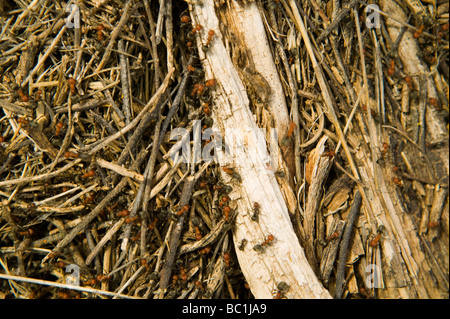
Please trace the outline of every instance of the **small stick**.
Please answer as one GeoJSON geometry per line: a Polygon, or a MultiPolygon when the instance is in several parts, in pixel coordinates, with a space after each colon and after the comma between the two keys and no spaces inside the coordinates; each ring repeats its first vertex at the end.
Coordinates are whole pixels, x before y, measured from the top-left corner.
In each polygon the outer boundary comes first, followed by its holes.
{"type": "MultiPolygon", "coordinates": [[[[179,243],[180,238],[184,223],[185,218],[185,214],[181,215],[176,223],[169,241],[168,250],[166,253],[165,263],[160,273],[161,274],[160,281],[160,289],[164,292],[167,288],[169,284],[171,277],[174,262],[177,255],[179,243]]],[[[184,184],[180,200],[179,206],[181,207],[188,204],[192,194],[193,189],[195,184],[196,178],[195,176],[191,176],[186,179],[184,184]]]]}
{"type": "Polygon", "coordinates": [[[37,175],[29,177],[20,178],[11,180],[3,181],[0,182],[0,187],[18,184],[29,183],[36,181],[40,181],[52,178],[68,170],[82,161],[81,159],[76,159],[76,160],[55,171],[47,173],[41,175],[37,175]]]}
{"type": "Polygon", "coordinates": [[[8,110],[17,114],[28,116],[32,116],[32,112],[29,110],[21,106],[14,104],[2,99],[0,99],[0,107],[4,108],[8,110]]]}
{"type": "Polygon", "coordinates": [[[112,32],[111,37],[109,41],[109,43],[102,58],[95,71],[96,72],[100,72],[108,59],[112,51],[112,48],[115,43],[115,42],[121,31],[122,31],[125,24],[128,20],[130,15],[130,8],[133,1],[132,0],[128,0],[124,7],[121,18],[119,22],[112,32]]]}
{"type": "Polygon", "coordinates": [[[350,13],[351,8],[359,2],[359,0],[353,0],[342,9],[339,12],[333,20],[328,26],[319,36],[316,41],[318,43],[322,41],[326,37],[338,26],[342,19],[348,17],[349,11],[350,13]]]}
{"type": "Polygon", "coordinates": [[[345,270],[347,257],[351,234],[352,234],[353,225],[359,212],[362,201],[361,193],[358,190],[355,195],[349,215],[345,227],[340,247],[339,256],[337,267],[336,282],[335,299],[341,299],[343,293],[345,281],[345,270]]]}
{"type": "Polygon", "coordinates": [[[96,246],[92,248],[90,253],[86,259],[85,263],[87,264],[85,265],[89,265],[92,261],[100,252],[103,247],[112,237],[120,228],[123,224],[125,220],[126,219],[122,218],[114,224],[107,232],[104,236],[96,246]]]}
{"type": "MultiPolygon", "coordinates": [[[[126,185],[128,183],[127,178],[123,178],[112,191],[110,191],[96,207],[89,213],[83,217],[82,221],[75,226],[57,245],[52,251],[52,253],[58,253],[74,239],[106,206],[109,202],[119,194],[126,185]]],[[[134,164],[132,165],[132,169],[137,169],[143,161],[147,153],[143,151],[136,160],[134,164]]],[[[49,253],[43,260],[44,263],[50,257],[49,253]]]]}
{"type": "Polygon", "coordinates": [[[40,285],[44,285],[53,287],[73,290],[85,292],[95,294],[104,295],[114,297],[118,297],[126,299],[140,299],[139,297],[135,297],[108,291],[101,290],[92,288],[74,285],[66,284],[59,283],[45,280],[31,278],[11,275],[0,274],[1,279],[9,280],[26,282],[35,284],[40,285]]]}
{"type": "Polygon", "coordinates": [[[167,69],[169,70],[173,68],[174,64],[173,47],[174,43],[173,34],[172,4],[172,0],[165,0],[166,8],[165,21],[166,37],[167,59],[167,69]]]}
{"type": "Polygon", "coordinates": [[[168,72],[162,84],[156,93],[152,97],[150,100],[138,115],[126,126],[116,133],[106,138],[90,150],[89,153],[91,155],[95,153],[113,141],[119,138],[135,127],[140,121],[148,112],[152,112],[158,106],[158,102],[162,94],[163,94],[169,83],[170,78],[174,71],[174,68],[168,72]]]}
{"type": "Polygon", "coordinates": [[[128,63],[127,59],[123,53],[125,51],[125,47],[122,39],[118,41],[118,45],[120,64],[120,72],[122,88],[123,102],[123,106],[125,117],[125,124],[129,124],[131,120],[131,114],[130,101],[131,103],[130,94],[130,90],[128,74],[128,63]]]}

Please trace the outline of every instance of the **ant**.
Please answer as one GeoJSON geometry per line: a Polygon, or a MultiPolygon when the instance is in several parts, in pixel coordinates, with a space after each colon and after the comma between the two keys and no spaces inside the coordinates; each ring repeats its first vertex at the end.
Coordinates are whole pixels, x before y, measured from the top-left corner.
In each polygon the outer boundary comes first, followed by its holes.
{"type": "Polygon", "coordinates": [[[439,110],[440,109],[440,105],[438,100],[434,98],[429,98],[428,102],[435,108],[439,110]]]}
{"type": "Polygon", "coordinates": [[[421,25],[415,32],[413,36],[413,37],[417,39],[418,38],[420,37],[425,27],[425,25],[421,25]]]}
{"type": "Polygon", "coordinates": [[[189,210],[190,206],[186,204],[186,205],[183,206],[177,213],[178,216],[180,216],[184,213],[189,210]]]}
{"type": "Polygon", "coordinates": [[[129,224],[135,221],[139,218],[138,216],[135,216],[131,217],[126,217],[125,219],[125,223],[129,224]]]}
{"type": "Polygon", "coordinates": [[[239,250],[244,251],[246,245],[248,241],[247,239],[243,238],[240,243],[238,247],[239,250]]]}
{"type": "Polygon", "coordinates": [[[95,197],[95,194],[91,192],[89,192],[85,197],[83,201],[83,205],[85,205],[85,206],[93,201],[95,197]]]}
{"type": "Polygon", "coordinates": [[[336,155],[335,151],[331,150],[329,151],[328,151],[322,154],[321,157],[331,157],[331,158],[335,156],[336,155]]]}
{"type": "Polygon", "coordinates": [[[240,175],[232,168],[226,167],[224,167],[222,168],[224,172],[230,175],[231,175],[231,177],[239,181],[240,183],[242,180],[242,179],[240,175]]]}
{"type": "Polygon", "coordinates": [[[190,63],[187,67],[187,70],[190,72],[194,72],[195,71],[195,67],[193,67],[190,63]]]}
{"type": "Polygon", "coordinates": [[[68,151],[64,153],[64,157],[69,158],[78,158],[79,156],[79,154],[68,151]]]}
{"type": "Polygon", "coordinates": [[[405,77],[404,78],[404,79],[408,86],[411,91],[413,90],[413,85],[412,78],[408,76],[407,76],[405,77]]]}
{"type": "Polygon", "coordinates": [[[339,233],[337,232],[335,232],[331,234],[326,240],[328,242],[329,242],[339,237],[339,233]]]}
{"type": "Polygon", "coordinates": [[[251,220],[257,222],[259,217],[260,207],[259,203],[255,202],[254,201],[253,210],[253,215],[251,216],[251,220]]]}
{"type": "Polygon", "coordinates": [[[194,33],[201,31],[203,28],[204,27],[200,24],[197,24],[192,30],[192,34],[196,34],[194,33]]]}
{"type": "Polygon", "coordinates": [[[147,260],[144,258],[142,258],[140,262],[142,266],[145,266],[147,270],[150,270],[150,267],[147,260]]]}
{"type": "Polygon", "coordinates": [[[18,123],[24,125],[28,125],[29,123],[29,121],[24,117],[20,117],[17,121],[18,123]]]}
{"type": "Polygon", "coordinates": [[[289,125],[288,130],[286,136],[282,139],[281,143],[283,146],[287,146],[292,135],[296,127],[296,125],[292,120],[289,125]]]}
{"type": "Polygon", "coordinates": [[[223,195],[225,196],[222,196],[220,201],[219,203],[219,207],[221,207],[226,204],[226,203],[230,201],[230,199],[227,195],[223,195]]]}
{"type": "Polygon", "coordinates": [[[261,245],[262,246],[267,246],[271,244],[272,244],[273,240],[275,239],[273,235],[269,234],[265,240],[261,245]]]}
{"type": "Polygon", "coordinates": [[[395,60],[391,59],[390,62],[390,66],[387,72],[388,76],[392,76],[394,74],[395,70],[395,60]]]}
{"type": "Polygon", "coordinates": [[[388,151],[389,147],[389,146],[390,145],[385,142],[383,142],[382,147],[383,148],[381,152],[382,152],[383,157],[385,156],[388,151]]]}
{"type": "Polygon", "coordinates": [[[374,248],[378,245],[382,235],[382,230],[381,232],[380,226],[378,230],[377,229],[377,234],[370,242],[370,247],[374,248]]]}
{"type": "Polygon", "coordinates": [[[265,252],[264,247],[260,244],[257,244],[253,246],[253,250],[254,250],[258,253],[260,254],[265,252]]]}
{"type": "Polygon", "coordinates": [[[97,39],[100,43],[103,39],[103,32],[104,28],[103,24],[99,24],[97,27],[97,39]]]}
{"type": "Polygon", "coordinates": [[[58,122],[55,127],[56,127],[55,134],[56,137],[59,137],[61,129],[62,129],[64,125],[63,122],[58,122]]]}
{"type": "Polygon", "coordinates": [[[123,210],[117,213],[117,216],[122,217],[127,217],[130,213],[130,211],[125,209],[126,210],[123,210]]]}
{"type": "Polygon", "coordinates": [[[87,172],[82,175],[82,178],[90,178],[94,176],[95,175],[95,171],[96,170],[92,169],[91,170],[87,172]]]}
{"type": "Polygon", "coordinates": [[[230,266],[231,258],[230,254],[228,252],[224,252],[223,255],[223,259],[226,265],[226,267],[229,267],[230,266]]]}
{"type": "Polygon", "coordinates": [[[76,81],[73,77],[69,77],[67,81],[68,84],[72,95],[75,95],[76,93],[76,89],[75,87],[76,81]]]}
{"type": "Polygon", "coordinates": [[[41,99],[42,91],[43,90],[37,90],[35,93],[35,100],[39,100],[41,99]]]}
{"type": "Polygon", "coordinates": [[[211,250],[211,245],[210,247],[209,245],[205,247],[199,251],[199,254],[208,254],[211,250]]]}
{"type": "Polygon", "coordinates": [[[274,298],[275,299],[282,299],[287,291],[289,290],[290,286],[286,283],[282,281],[277,284],[277,292],[274,298]]]}
{"type": "Polygon", "coordinates": [[[215,34],[214,30],[209,30],[208,33],[207,41],[206,42],[205,47],[208,47],[212,40],[215,34]]]}
{"type": "Polygon", "coordinates": [[[192,96],[198,95],[198,96],[203,94],[204,89],[204,85],[199,83],[195,83],[197,84],[194,84],[194,87],[192,92],[191,95],[192,96]]]}
{"type": "Polygon", "coordinates": [[[186,15],[185,15],[180,18],[182,19],[180,19],[183,24],[189,23],[190,21],[190,17],[186,15]]]}
{"type": "Polygon", "coordinates": [[[203,111],[206,115],[210,115],[211,114],[211,110],[209,106],[210,104],[211,103],[207,102],[205,103],[204,103],[203,107],[203,111]]]}
{"type": "Polygon", "coordinates": [[[393,177],[392,180],[397,186],[402,187],[403,185],[403,184],[402,180],[397,177],[393,177]]]}
{"type": "Polygon", "coordinates": [[[203,236],[202,235],[200,230],[196,225],[195,227],[195,237],[197,241],[201,240],[203,236]]]}
{"type": "Polygon", "coordinates": [[[230,205],[229,207],[228,205],[223,208],[223,209],[225,220],[228,221],[229,219],[230,214],[231,210],[230,205]]]}
{"type": "Polygon", "coordinates": [[[216,85],[217,83],[216,79],[212,78],[214,79],[210,79],[205,82],[205,86],[208,87],[212,87],[216,85]]]}
{"type": "Polygon", "coordinates": [[[94,278],[91,279],[83,282],[84,287],[85,286],[95,286],[93,285],[97,284],[98,281],[94,278]]]}
{"type": "Polygon", "coordinates": [[[28,102],[29,100],[29,96],[27,94],[23,93],[22,89],[19,89],[18,88],[17,93],[22,102],[28,102]]]}

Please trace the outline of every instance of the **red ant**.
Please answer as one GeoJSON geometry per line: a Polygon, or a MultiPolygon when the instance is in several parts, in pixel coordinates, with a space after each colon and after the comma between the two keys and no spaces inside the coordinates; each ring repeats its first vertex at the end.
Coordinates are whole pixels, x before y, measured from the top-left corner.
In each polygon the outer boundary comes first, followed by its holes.
{"type": "Polygon", "coordinates": [[[215,34],[215,32],[213,30],[209,30],[208,33],[207,41],[205,45],[206,46],[208,46],[211,42],[215,34]]]}
{"type": "Polygon", "coordinates": [[[269,234],[265,240],[261,245],[262,246],[266,246],[272,243],[274,239],[274,236],[270,234],[269,234]]]}
{"type": "Polygon", "coordinates": [[[76,94],[76,90],[75,86],[76,82],[74,78],[73,77],[69,77],[67,81],[68,84],[70,88],[71,94],[74,95],[76,94]]]}
{"type": "Polygon", "coordinates": [[[326,240],[328,242],[329,242],[339,237],[339,233],[337,232],[335,232],[331,234],[326,240]]]}
{"type": "Polygon", "coordinates": [[[389,147],[389,144],[388,144],[384,142],[383,141],[382,147],[383,147],[382,151],[382,155],[385,156],[388,151],[389,147]]]}
{"type": "Polygon", "coordinates": [[[283,146],[287,146],[292,135],[296,127],[296,125],[292,120],[289,125],[288,130],[286,136],[282,139],[281,143],[283,146]]]}
{"type": "Polygon", "coordinates": [[[22,101],[23,102],[28,102],[29,100],[29,96],[27,94],[23,93],[22,89],[18,89],[17,92],[19,96],[19,97],[22,101]]]}
{"type": "Polygon", "coordinates": [[[211,110],[209,106],[209,104],[211,103],[207,102],[203,105],[203,112],[207,115],[209,115],[211,112],[211,110]]]}
{"type": "Polygon", "coordinates": [[[140,217],[137,216],[133,216],[135,217],[126,217],[125,219],[125,223],[129,224],[130,223],[134,222],[135,221],[140,217]]]}
{"type": "Polygon", "coordinates": [[[104,28],[103,24],[99,24],[97,27],[97,39],[100,43],[103,39],[103,32],[104,28]]]}
{"type": "Polygon", "coordinates": [[[130,213],[130,211],[125,209],[126,210],[123,210],[117,213],[117,216],[121,217],[125,217],[129,215],[130,213]]]}
{"type": "Polygon", "coordinates": [[[206,81],[205,84],[206,87],[212,87],[216,85],[217,83],[218,82],[214,79],[210,79],[206,81]]]}
{"type": "Polygon", "coordinates": [[[181,20],[182,23],[188,23],[190,21],[190,17],[186,15],[185,15],[183,16],[182,16],[180,20],[181,20]]]}
{"type": "Polygon", "coordinates": [[[393,177],[392,180],[396,185],[400,187],[404,185],[403,184],[402,180],[397,177],[393,177]]]}
{"type": "Polygon", "coordinates": [[[79,154],[68,151],[64,153],[64,157],[69,158],[78,158],[79,156],[79,154]]]}
{"type": "Polygon", "coordinates": [[[420,37],[425,27],[425,25],[421,25],[416,31],[413,36],[415,39],[416,37],[416,39],[420,37]]]}
{"type": "Polygon", "coordinates": [[[40,100],[42,94],[42,90],[37,90],[35,93],[35,100],[40,100]]]}
{"type": "Polygon", "coordinates": [[[390,66],[387,72],[388,76],[392,76],[394,74],[395,70],[395,62],[392,58],[392,60],[390,60],[390,66]]]}
{"type": "Polygon", "coordinates": [[[407,76],[405,77],[404,78],[404,79],[408,86],[410,90],[413,90],[413,85],[412,78],[408,76],[407,76]]]}
{"type": "Polygon", "coordinates": [[[231,258],[229,253],[228,252],[224,252],[223,255],[223,259],[226,265],[226,267],[229,267],[230,265],[231,258]]]}
{"type": "Polygon", "coordinates": [[[328,151],[322,154],[321,157],[334,157],[336,155],[335,151],[331,150],[329,151],[328,151]]]}
{"type": "Polygon", "coordinates": [[[193,67],[193,66],[189,64],[187,67],[187,70],[190,72],[194,72],[195,71],[195,67],[193,67]]]}
{"type": "Polygon", "coordinates": [[[201,240],[202,239],[202,235],[200,230],[196,225],[195,227],[195,237],[197,241],[201,240]]]}
{"type": "Polygon", "coordinates": [[[28,229],[24,231],[19,232],[19,235],[22,236],[30,236],[34,234],[36,232],[31,228],[28,229]]]}
{"type": "Polygon", "coordinates": [[[91,170],[87,172],[82,175],[82,178],[89,178],[94,176],[95,174],[95,170],[91,169],[93,170],[91,170]]]}
{"type": "Polygon", "coordinates": [[[230,220],[229,219],[230,214],[231,210],[231,209],[228,205],[224,207],[223,210],[224,216],[226,221],[230,220]]]}
{"type": "Polygon", "coordinates": [[[210,247],[209,245],[205,247],[199,251],[199,254],[208,254],[211,250],[211,245],[210,247]]]}
{"type": "Polygon", "coordinates": [[[377,246],[378,245],[381,238],[381,232],[378,232],[378,233],[375,238],[373,238],[370,242],[370,246],[373,248],[377,246]]]}
{"type": "Polygon", "coordinates": [[[184,205],[177,213],[178,216],[180,216],[184,213],[189,210],[190,206],[188,205],[184,205]]]}
{"type": "Polygon", "coordinates": [[[144,258],[142,258],[140,262],[142,266],[145,266],[147,270],[150,270],[150,268],[146,259],[144,258]]]}
{"type": "Polygon", "coordinates": [[[63,128],[64,124],[62,122],[58,122],[56,125],[56,127],[55,136],[58,137],[62,128],[63,128]]]}

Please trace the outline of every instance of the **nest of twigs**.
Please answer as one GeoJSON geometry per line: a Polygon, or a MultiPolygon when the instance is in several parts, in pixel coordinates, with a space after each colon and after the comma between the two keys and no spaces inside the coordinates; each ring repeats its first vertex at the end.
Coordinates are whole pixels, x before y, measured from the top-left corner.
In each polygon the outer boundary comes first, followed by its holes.
{"type": "MultiPolygon", "coordinates": [[[[248,249],[245,241],[233,242],[232,232],[237,211],[228,196],[240,181],[239,169],[224,168],[234,182],[224,182],[222,168],[214,162],[192,164],[183,156],[171,133],[176,128],[186,128],[195,144],[194,121],[201,120],[203,130],[214,126],[214,101],[212,93],[217,83],[205,77],[198,49],[205,54],[217,35],[207,33],[200,44],[196,34],[203,26],[192,23],[192,12],[185,1],[77,1],[70,5],[48,0],[0,1],[0,276],[0,298],[253,298],[234,251],[248,249]]],[[[350,208],[347,202],[357,185],[373,190],[369,175],[355,173],[355,168],[379,166],[400,199],[418,235],[417,247],[424,244],[434,273],[448,277],[448,263],[439,263],[448,253],[448,196],[438,191],[448,187],[448,175],[439,153],[448,151],[448,141],[438,139],[430,127],[413,125],[431,111],[445,127],[448,139],[448,1],[401,1],[410,19],[402,24],[399,38],[392,38],[384,21],[376,34],[366,27],[360,35],[354,30],[355,14],[363,16],[365,6],[357,1],[299,1],[298,5],[319,58],[340,123],[352,152],[338,155],[333,151],[341,141],[332,119],[326,117],[316,103],[324,103],[322,92],[308,54],[302,46],[286,1],[256,1],[264,14],[278,21],[276,34],[273,25],[267,32],[277,62],[284,63],[274,47],[281,42],[289,66],[278,68],[290,108],[292,104],[291,80],[296,81],[296,102],[299,106],[297,128],[293,123],[287,135],[287,143],[300,140],[297,165],[304,174],[301,182],[295,179],[295,165],[290,176],[296,199],[291,217],[302,246],[312,247],[306,254],[320,282],[334,294],[339,245],[350,208]],[[426,85],[420,74],[408,74],[397,53],[404,33],[411,33],[422,51],[421,60],[431,73],[438,91],[422,99],[426,85]],[[309,156],[323,135],[330,137],[327,146],[317,158],[336,158],[334,166],[315,187],[318,196],[312,196],[309,156]],[[302,214],[309,198],[314,198],[313,239],[302,238],[306,217],[302,214]],[[421,161],[408,156],[429,149],[432,156],[421,161]],[[369,162],[358,155],[358,144],[365,144],[369,162]],[[405,4],[421,3],[426,11],[420,12],[405,4]],[[348,157],[350,153],[359,158],[355,167],[348,157]],[[354,117],[358,124],[345,125],[354,117]],[[363,50],[366,60],[362,63],[359,57],[363,50]]],[[[377,297],[376,291],[365,286],[363,261],[369,264],[386,263],[384,249],[390,240],[403,243],[391,249],[405,254],[404,242],[395,219],[388,226],[372,206],[356,223],[358,237],[348,248],[349,232],[344,257],[353,269],[345,276],[347,296],[361,298],[377,297]]],[[[446,283],[431,291],[432,281],[422,280],[427,294],[419,290],[410,294],[389,290],[381,297],[443,297],[446,283]]],[[[397,259],[391,256],[385,282],[409,286],[397,276],[397,259]]],[[[289,287],[273,286],[273,297],[285,297],[289,287]]],[[[407,264],[405,272],[422,273],[416,266],[407,264]]],[[[200,147],[206,146],[211,140],[201,140],[200,147]]],[[[253,5],[253,1],[243,1],[242,6],[253,5]]],[[[367,195],[363,194],[363,206],[367,204],[367,195]]]]}

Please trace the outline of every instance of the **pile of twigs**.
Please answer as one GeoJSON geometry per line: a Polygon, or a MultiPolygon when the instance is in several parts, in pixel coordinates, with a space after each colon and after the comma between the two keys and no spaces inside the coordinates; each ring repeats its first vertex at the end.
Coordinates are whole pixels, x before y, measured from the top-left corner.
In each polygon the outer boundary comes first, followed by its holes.
{"type": "Polygon", "coordinates": [[[4,298],[89,298],[116,293],[133,297],[151,297],[166,289],[158,298],[192,297],[248,297],[249,293],[242,285],[243,280],[226,235],[232,220],[225,194],[230,190],[218,180],[215,165],[201,164],[198,171],[182,162],[187,158],[169,156],[169,150],[176,142],[169,139],[169,129],[189,126],[192,120],[208,117],[207,101],[208,91],[205,87],[200,94],[193,93],[194,83],[203,85],[204,77],[193,46],[184,44],[192,32],[180,18],[187,5],[177,2],[173,9],[173,19],[169,8],[150,1],[136,2],[89,1],[74,9],[74,20],[70,20],[71,10],[53,1],[30,1],[27,8],[19,1],[8,7],[4,3],[0,39],[1,54],[0,125],[1,130],[0,167],[1,181],[0,250],[1,274],[19,276],[13,281],[0,280],[0,296],[4,298]],[[220,285],[208,290],[207,285],[218,261],[222,266],[220,285]],[[79,267],[79,289],[74,291],[60,285],[77,279],[67,265],[79,267]],[[76,29],[76,20],[78,12],[81,26],[76,29]]]}
{"type": "MultiPolygon", "coordinates": [[[[179,147],[169,134],[176,127],[192,133],[195,120],[202,120],[205,129],[212,126],[213,101],[210,94],[215,84],[206,80],[197,47],[206,51],[214,33],[197,46],[195,35],[203,26],[192,24],[186,1],[119,1],[95,0],[76,2],[71,6],[48,0],[0,1],[0,279],[0,298],[251,298],[235,255],[235,248],[231,236],[235,212],[229,197],[232,187],[221,180],[218,166],[213,163],[188,163],[189,159],[178,154],[179,147]]],[[[421,199],[423,186],[417,184],[448,186],[448,175],[440,177],[435,164],[443,169],[438,155],[435,163],[402,163],[401,150],[393,147],[393,141],[402,138],[423,153],[428,148],[439,148],[445,141],[426,143],[426,126],[415,127],[411,123],[425,118],[425,110],[409,110],[410,100],[434,109],[433,114],[448,119],[448,1],[401,1],[411,16],[396,39],[389,36],[385,20],[398,20],[385,13],[377,31],[362,27],[365,3],[354,0],[348,2],[308,0],[297,2],[323,74],[319,76],[308,52],[303,46],[287,1],[257,1],[268,25],[267,34],[277,60],[289,65],[279,69],[291,114],[296,115],[299,161],[295,162],[302,177],[294,182],[297,199],[294,223],[303,224],[304,210],[314,201],[313,253],[307,256],[322,283],[334,291],[335,276],[344,277],[346,253],[336,276],[335,269],[344,222],[351,211],[347,201],[356,185],[367,190],[370,177],[361,175],[350,159],[363,149],[371,160],[367,164],[360,155],[357,166],[381,165],[383,173],[395,169],[391,181],[402,199],[409,198],[406,209],[418,213],[412,217],[414,224],[435,229],[441,218],[442,206],[437,220],[425,221],[417,206],[431,204],[421,199]],[[413,33],[423,51],[421,59],[433,71],[438,95],[421,101],[426,86],[418,75],[405,73],[397,52],[405,32],[413,33]],[[317,195],[308,187],[312,168],[307,157],[324,134],[330,138],[325,152],[317,156],[333,158],[333,168],[317,185],[317,195]],[[322,85],[327,85],[337,117],[333,120],[325,110],[322,85]],[[346,138],[346,155],[337,154],[342,141],[334,121],[339,121],[346,138]],[[407,5],[416,2],[427,9],[423,12],[407,5]],[[383,136],[372,135],[383,126],[383,136]]],[[[370,265],[381,259],[379,249],[389,233],[402,243],[394,229],[382,229],[362,193],[366,212],[358,224],[361,240],[349,247],[350,233],[345,236],[349,259],[354,261],[364,255],[370,265]]],[[[377,294],[364,287],[364,269],[355,264],[354,271],[346,276],[347,289],[353,297],[373,298],[377,294]]],[[[439,270],[448,275],[448,263],[439,270]]],[[[299,231],[299,243],[307,244],[299,231]]],[[[446,192],[441,204],[449,203],[446,192]]],[[[427,248],[436,236],[424,244],[427,248]]],[[[448,236],[448,214],[445,229],[448,236]]]]}

